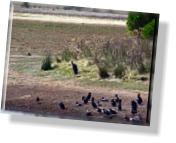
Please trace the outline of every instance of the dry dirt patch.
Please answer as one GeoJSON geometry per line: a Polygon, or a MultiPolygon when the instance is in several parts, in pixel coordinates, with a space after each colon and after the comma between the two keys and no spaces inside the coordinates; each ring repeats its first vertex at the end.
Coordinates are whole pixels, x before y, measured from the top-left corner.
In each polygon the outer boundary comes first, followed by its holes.
{"type": "MultiPolygon", "coordinates": [[[[126,115],[132,116],[130,112],[130,104],[131,100],[135,99],[137,92],[124,90],[111,90],[107,88],[97,88],[89,86],[85,87],[78,86],[73,84],[69,86],[64,86],[63,87],[64,83],[45,79],[40,78],[31,76],[26,74],[20,74],[9,70],[8,87],[7,85],[6,110],[12,110],[33,113],[47,115],[59,116],[69,118],[80,119],[100,121],[117,122],[124,122],[123,117],[126,115]],[[99,99],[102,97],[111,98],[115,93],[119,93],[122,98],[122,105],[123,111],[119,112],[116,116],[111,119],[97,113],[97,111],[92,108],[91,104],[80,106],[82,107],[77,107],[74,102],[78,101],[81,102],[81,97],[86,95],[90,90],[97,101],[99,99]],[[94,116],[90,118],[85,117],[85,113],[86,109],[91,110],[94,116]],[[67,109],[65,110],[61,110],[58,105],[62,100],[64,102],[67,109]],[[38,104],[36,101],[36,97],[40,97],[42,103],[38,104]],[[11,80],[14,75],[17,80],[11,80]],[[28,79],[27,81],[23,79],[28,79]]],[[[146,92],[142,92],[142,96],[144,100],[144,104],[139,107],[139,113],[142,117],[144,122],[145,122],[147,110],[147,96],[146,92]]],[[[102,104],[104,108],[109,108],[111,103],[107,102],[102,104]]]]}

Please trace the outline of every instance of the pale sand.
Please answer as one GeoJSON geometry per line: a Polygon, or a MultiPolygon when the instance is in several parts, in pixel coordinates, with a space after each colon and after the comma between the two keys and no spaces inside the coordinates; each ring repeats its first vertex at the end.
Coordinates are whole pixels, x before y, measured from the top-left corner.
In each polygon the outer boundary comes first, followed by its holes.
{"type": "Polygon", "coordinates": [[[70,23],[75,23],[79,24],[81,23],[90,24],[94,24],[111,25],[115,25],[126,26],[126,21],[124,20],[111,19],[103,18],[103,19],[91,17],[92,18],[87,17],[73,16],[56,15],[49,15],[39,14],[23,13],[14,13],[13,15],[13,19],[30,20],[44,21],[49,22],[53,22],[70,23]]]}

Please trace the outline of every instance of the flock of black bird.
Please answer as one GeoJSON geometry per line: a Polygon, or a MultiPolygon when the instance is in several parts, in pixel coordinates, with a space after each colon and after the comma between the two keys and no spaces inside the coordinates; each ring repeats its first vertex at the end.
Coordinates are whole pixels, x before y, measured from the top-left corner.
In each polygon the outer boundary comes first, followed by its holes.
{"type": "MultiPolygon", "coordinates": [[[[91,92],[89,92],[87,96],[82,96],[82,101],[80,102],[76,101],[75,106],[79,107],[90,103],[93,109],[97,111],[99,114],[104,115],[111,118],[119,112],[122,111],[122,98],[119,97],[118,94],[114,94],[116,95],[112,98],[110,99],[104,98],[106,97],[101,97],[100,99],[96,101],[94,97],[93,97],[91,92]],[[109,109],[103,108],[103,102],[105,102],[109,103],[112,108],[107,108],[109,109]]],[[[131,101],[131,114],[134,115],[138,113],[138,105],[142,105],[143,101],[142,97],[141,96],[139,92],[137,95],[137,99],[131,101]]],[[[130,118],[127,116],[126,116],[123,118],[127,121],[131,121],[129,120],[136,121],[141,119],[139,118],[130,118]]],[[[59,105],[60,109],[63,110],[68,109],[64,106],[66,105],[62,102],[60,102],[59,105]]],[[[87,110],[86,109],[85,115],[88,116],[93,116],[93,113],[91,111],[87,110]]],[[[38,96],[36,99],[36,102],[39,104],[41,104],[41,100],[38,96]]]]}
{"type": "MultiPolygon", "coordinates": [[[[100,114],[107,116],[111,118],[112,116],[117,114],[120,111],[122,111],[122,98],[119,97],[118,94],[114,94],[116,95],[112,98],[110,99],[103,97],[99,100],[97,102],[94,97],[93,97],[91,92],[89,92],[87,96],[82,96],[82,101],[80,104],[77,100],[75,104],[77,106],[82,106],[86,104],[91,103],[92,106],[94,110],[95,110],[100,114]],[[103,108],[103,102],[109,102],[111,107],[113,107],[113,108],[109,108],[107,109],[103,108]],[[117,108],[114,108],[115,106],[117,108]]],[[[142,105],[143,101],[142,97],[141,96],[139,92],[137,95],[137,99],[131,101],[131,114],[134,115],[138,113],[138,105],[142,105]]],[[[78,73],[78,68],[76,64],[71,61],[72,68],[75,75],[79,74],[78,73]]],[[[141,119],[137,116],[133,118],[128,118],[130,117],[126,116],[123,118],[127,121],[131,121],[129,120],[136,121],[141,119]]],[[[60,102],[59,105],[60,109],[65,110],[66,108],[63,102],[60,102]]],[[[88,116],[93,116],[93,113],[91,111],[87,110],[86,111],[85,115],[88,116]]],[[[36,101],[39,104],[41,104],[39,96],[38,98],[37,96],[36,101]]],[[[28,54],[29,57],[32,54],[28,54]]]]}

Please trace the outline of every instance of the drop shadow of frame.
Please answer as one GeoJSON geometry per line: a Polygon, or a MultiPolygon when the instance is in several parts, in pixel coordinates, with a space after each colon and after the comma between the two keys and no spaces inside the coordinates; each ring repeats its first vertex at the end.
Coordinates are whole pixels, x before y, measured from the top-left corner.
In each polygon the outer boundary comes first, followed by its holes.
{"type": "Polygon", "coordinates": [[[150,126],[143,126],[129,125],[109,123],[96,122],[84,121],[77,120],[63,119],[54,118],[38,117],[27,115],[23,116],[25,115],[11,114],[9,120],[9,121],[13,123],[27,124],[31,125],[55,127],[55,128],[59,127],[70,128],[91,130],[105,131],[116,132],[120,132],[136,134],[146,134],[153,135],[155,136],[159,134],[160,130],[161,118],[162,106],[163,88],[163,84],[165,80],[165,73],[167,49],[166,49],[168,34],[168,23],[164,22],[160,22],[159,26],[158,37],[155,66],[154,84],[152,85],[154,86],[152,96],[152,102],[151,117],[150,126]]]}

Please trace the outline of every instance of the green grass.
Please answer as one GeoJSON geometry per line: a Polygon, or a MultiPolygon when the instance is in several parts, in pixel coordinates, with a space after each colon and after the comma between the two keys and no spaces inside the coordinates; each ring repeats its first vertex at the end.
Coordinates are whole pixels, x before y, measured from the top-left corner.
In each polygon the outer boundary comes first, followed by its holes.
{"type": "Polygon", "coordinates": [[[29,73],[33,75],[35,75],[40,69],[39,65],[41,65],[41,60],[43,59],[38,60],[38,58],[27,58],[21,57],[23,58],[10,58],[10,68],[18,72],[24,72],[29,73]]]}
{"type": "Polygon", "coordinates": [[[18,72],[22,72],[30,74],[34,76],[42,77],[46,77],[50,78],[54,80],[72,80],[81,84],[86,85],[101,87],[105,87],[123,89],[135,90],[148,91],[148,85],[143,84],[142,82],[138,80],[141,76],[149,76],[147,75],[136,75],[136,79],[128,80],[123,80],[119,81],[119,82],[112,77],[110,79],[102,80],[99,79],[97,66],[93,64],[92,65],[88,65],[88,61],[85,59],[75,61],[76,63],[79,67],[79,76],[77,77],[73,75],[73,73],[70,62],[63,61],[63,62],[56,64],[58,63],[52,63],[58,65],[52,70],[46,71],[42,71],[41,69],[42,57],[40,58],[11,58],[10,64],[10,68],[18,72]],[[113,79],[113,81],[110,80],[113,79]]]}
{"type": "Polygon", "coordinates": [[[135,90],[148,91],[148,86],[145,85],[140,83],[140,82],[138,83],[135,81],[134,80],[126,82],[122,81],[120,82],[114,81],[98,80],[82,79],[84,80],[78,80],[82,83],[88,85],[97,86],[104,87],[117,88],[122,89],[135,90]]]}

